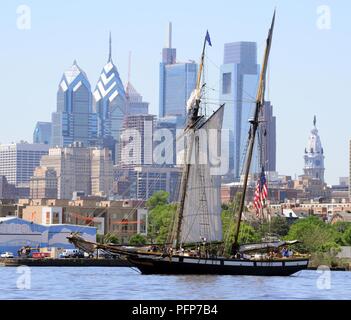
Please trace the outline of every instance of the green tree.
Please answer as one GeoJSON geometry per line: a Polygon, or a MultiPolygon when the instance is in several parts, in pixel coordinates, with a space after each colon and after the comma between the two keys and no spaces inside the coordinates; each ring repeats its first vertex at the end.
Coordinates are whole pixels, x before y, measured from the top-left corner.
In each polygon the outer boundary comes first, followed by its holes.
{"type": "Polygon", "coordinates": [[[333,225],[333,227],[338,233],[337,243],[340,245],[348,246],[351,245],[351,224],[350,222],[346,222],[340,221],[333,225]]]}
{"type": "Polygon", "coordinates": [[[103,243],[108,244],[108,243],[119,244],[120,242],[120,241],[117,235],[113,233],[107,233],[103,238],[103,243]]]}
{"type": "MultiPolygon", "coordinates": [[[[222,223],[223,237],[225,245],[225,253],[230,255],[231,247],[233,242],[237,223],[236,218],[240,208],[239,209],[240,203],[241,193],[237,193],[233,202],[226,206],[222,212],[222,223]]],[[[241,221],[238,239],[239,244],[252,243],[260,241],[260,236],[253,226],[245,222],[241,221]]]]}
{"type": "Polygon", "coordinates": [[[146,237],[140,234],[136,234],[132,236],[131,236],[129,240],[129,244],[132,245],[145,245],[147,241],[146,237]]]}
{"type": "Polygon", "coordinates": [[[351,245],[351,225],[350,227],[346,229],[342,236],[342,245],[349,246],[351,245]]]}
{"type": "Polygon", "coordinates": [[[329,252],[333,248],[337,249],[338,247],[337,240],[339,235],[335,228],[329,224],[327,224],[316,216],[312,216],[299,220],[291,225],[288,235],[286,236],[286,240],[299,240],[303,242],[297,245],[297,249],[301,252],[329,252]]]}
{"type": "Polygon", "coordinates": [[[342,221],[338,221],[337,223],[333,224],[333,228],[338,232],[340,233],[344,233],[350,226],[351,228],[351,223],[342,221]]]}
{"type": "MultiPolygon", "coordinates": [[[[240,227],[238,239],[239,246],[240,245],[248,243],[254,243],[259,242],[261,238],[257,230],[249,224],[245,222],[241,222],[240,227]]],[[[224,231],[225,233],[225,251],[226,255],[231,253],[231,248],[233,241],[234,243],[234,238],[236,227],[236,223],[233,223],[229,225],[229,227],[224,231]]]]}
{"type": "Polygon", "coordinates": [[[169,204],[168,202],[169,194],[164,191],[158,191],[151,196],[147,202],[147,206],[149,210],[148,221],[148,237],[152,243],[164,243],[167,239],[168,234],[170,231],[171,225],[175,215],[177,206],[174,204],[169,204]]]}
{"type": "Polygon", "coordinates": [[[264,237],[268,233],[275,234],[281,237],[283,237],[287,235],[289,231],[290,227],[288,222],[286,218],[278,216],[273,216],[270,222],[265,222],[257,226],[260,232],[261,237],[264,237]]]}
{"type": "Polygon", "coordinates": [[[98,243],[103,244],[104,242],[104,235],[97,234],[96,237],[97,244],[98,243]]]}
{"type": "Polygon", "coordinates": [[[164,191],[157,191],[159,192],[155,192],[148,200],[146,204],[147,207],[150,211],[159,205],[164,205],[168,204],[169,194],[168,192],[164,191]]]}
{"type": "Polygon", "coordinates": [[[174,204],[160,204],[149,211],[148,236],[152,242],[161,243],[161,244],[165,242],[169,233],[171,230],[171,225],[175,215],[177,206],[174,204]]]}

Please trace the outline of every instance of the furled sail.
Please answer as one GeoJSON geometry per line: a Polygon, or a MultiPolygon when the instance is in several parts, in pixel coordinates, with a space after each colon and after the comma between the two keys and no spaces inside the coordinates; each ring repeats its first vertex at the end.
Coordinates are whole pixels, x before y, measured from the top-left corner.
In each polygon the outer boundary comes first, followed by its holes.
{"type": "Polygon", "coordinates": [[[243,253],[262,250],[268,250],[277,249],[283,246],[290,245],[291,245],[301,242],[297,240],[293,240],[291,241],[285,241],[267,242],[241,245],[239,251],[243,253]]]}
{"type": "Polygon", "coordinates": [[[220,190],[221,176],[213,174],[213,170],[210,169],[217,165],[211,163],[212,158],[220,155],[221,143],[221,131],[222,127],[224,106],[221,106],[207,121],[200,123],[186,133],[186,148],[191,153],[188,177],[186,184],[186,193],[184,201],[184,206],[181,225],[181,243],[193,243],[205,241],[222,241],[221,209],[220,190]]]}

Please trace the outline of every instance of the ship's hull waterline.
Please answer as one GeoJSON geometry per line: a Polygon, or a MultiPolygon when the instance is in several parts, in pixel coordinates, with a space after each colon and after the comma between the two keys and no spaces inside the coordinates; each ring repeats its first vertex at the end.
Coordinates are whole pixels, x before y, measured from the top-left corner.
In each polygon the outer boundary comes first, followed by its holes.
{"type": "Polygon", "coordinates": [[[309,260],[307,259],[287,259],[278,261],[262,260],[256,260],[224,259],[203,259],[186,257],[158,258],[134,255],[128,257],[129,262],[140,270],[142,274],[166,274],[171,275],[190,274],[203,275],[207,274],[218,275],[240,275],[263,276],[289,276],[307,268],[309,260]]]}

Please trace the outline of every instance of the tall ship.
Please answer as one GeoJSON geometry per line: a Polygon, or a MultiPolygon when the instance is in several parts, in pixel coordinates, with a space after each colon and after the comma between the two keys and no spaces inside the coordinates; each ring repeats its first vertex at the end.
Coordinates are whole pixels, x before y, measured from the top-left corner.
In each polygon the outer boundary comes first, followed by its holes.
{"type": "Polygon", "coordinates": [[[260,122],[259,116],[264,104],[267,66],[271,47],[275,18],[275,11],[268,34],[258,86],[253,117],[250,121],[250,125],[244,169],[244,178],[239,207],[237,214],[233,239],[230,245],[229,255],[223,251],[220,190],[221,177],[209,161],[209,154],[216,155],[220,154],[223,116],[225,106],[221,105],[211,116],[206,119],[202,111],[202,94],[205,87],[203,83],[203,74],[206,45],[211,43],[208,31],[205,37],[197,79],[197,85],[187,104],[188,114],[187,122],[183,133],[185,142],[183,168],[177,209],[166,243],[160,246],[147,246],[143,248],[96,244],[85,241],[76,234],[70,236],[69,241],[85,251],[91,251],[100,248],[123,257],[128,260],[131,265],[139,269],[142,274],[205,274],[230,275],[285,276],[290,275],[307,268],[309,261],[308,256],[301,255],[291,250],[289,255],[283,256],[276,253],[286,249],[299,241],[264,241],[260,243],[255,243],[239,245],[239,237],[246,196],[255,141],[260,122]],[[206,136],[208,143],[204,145],[201,136],[206,136]]]}

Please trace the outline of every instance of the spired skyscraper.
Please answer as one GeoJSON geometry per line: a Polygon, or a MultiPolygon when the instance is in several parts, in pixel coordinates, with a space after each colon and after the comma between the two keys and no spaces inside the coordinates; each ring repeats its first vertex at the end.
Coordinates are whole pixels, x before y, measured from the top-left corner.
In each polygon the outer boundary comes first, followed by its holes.
{"type": "Polygon", "coordinates": [[[169,23],[167,47],[162,49],[162,61],[160,64],[160,77],[159,100],[159,117],[161,118],[170,116],[181,117],[185,119],[186,113],[186,103],[196,86],[197,64],[193,62],[180,63],[176,61],[176,49],[172,47],[172,24],[169,23]]]}
{"type": "MultiPolygon", "coordinates": [[[[223,64],[220,68],[220,93],[219,98],[221,102],[226,104],[224,112],[223,123],[223,129],[230,129],[229,162],[230,173],[227,178],[239,180],[244,160],[245,144],[249,128],[249,120],[252,115],[255,104],[255,98],[258,81],[259,69],[257,62],[257,47],[255,42],[235,42],[224,44],[224,57],[223,64]]],[[[255,157],[257,160],[257,151],[255,157]]]]}
{"type": "Polygon", "coordinates": [[[65,71],[60,82],[57,97],[57,111],[52,114],[52,145],[61,147],[70,145],[74,142],[81,142],[86,146],[94,145],[96,142],[97,132],[96,115],[92,110],[92,100],[91,87],[86,74],[78,65],[75,60],[73,64],[67,71],[65,71]]]}
{"type": "Polygon", "coordinates": [[[126,87],[127,105],[127,111],[128,115],[138,115],[143,114],[141,115],[146,115],[149,113],[148,109],[149,107],[149,103],[144,101],[143,102],[143,97],[139,94],[130,82],[128,82],[126,87]]]}
{"type": "Polygon", "coordinates": [[[308,141],[307,148],[305,148],[304,161],[305,165],[304,166],[304,175],[313,179],[317,179],[324,183],[324,170],[325,172],[324,163],[324,152],[318,132],[316,125],[316,117],[315,115],[313,123],[314,127],[311,131],[308,141]]]}
{"type": "Polygon", "coordinates": [[[149,103],[144,101],[143,102],[143,97],[139,94],[132,84],[131,81],[131,51],[129,54],[128,81],[125,90],[126,94],[127,106],[127,111],[128,115],[145,115],[149,114],[149,103]]]}
{"type": "Polygon", "coordinates": [[[119,146],[123,123],[124,116],[127,114],[127,99],[125,90],[117,69],[112,60],[112,44],[111,35],[110,33],[109,46],[109,54],[107,63],[103,68],[99,79],[93,94],[94,100],[94,109],[97,114],[98,124],[98,137],[99,145],[103,147],[108,147],[112,152],[114,163],[118,162],[119,146]]]}

